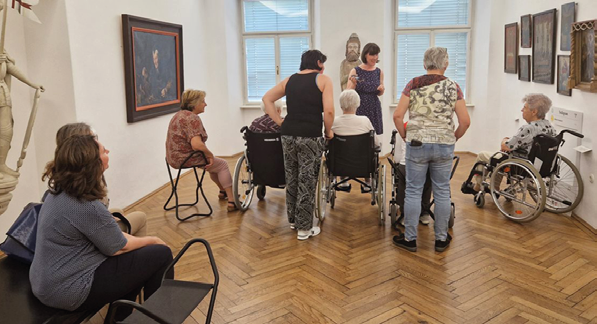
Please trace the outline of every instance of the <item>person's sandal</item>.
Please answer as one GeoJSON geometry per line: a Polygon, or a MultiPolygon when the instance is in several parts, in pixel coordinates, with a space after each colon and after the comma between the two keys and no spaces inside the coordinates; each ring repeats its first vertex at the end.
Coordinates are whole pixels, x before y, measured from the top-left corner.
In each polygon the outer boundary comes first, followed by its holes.
{"type": "Polygon", "coordinates": [[[230,212],[238,211],[238,209],[235,204],[234,202],[229,202],[231,201],[228,202],[227,211],[230,212]]]}
{"type": "Polygon", "coordinates": [[[224,191],[219,191],[218,198],[221,200],[227,199],[228,198],[226,192],[224,191]]]}

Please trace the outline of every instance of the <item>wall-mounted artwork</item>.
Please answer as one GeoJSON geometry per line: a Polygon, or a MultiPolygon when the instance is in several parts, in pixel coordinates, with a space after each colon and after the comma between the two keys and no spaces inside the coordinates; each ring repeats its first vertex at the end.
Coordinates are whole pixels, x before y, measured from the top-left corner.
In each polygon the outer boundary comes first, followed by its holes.
{"type": "Polygon", "coordinates": [[[533,82],[552,84],[554,83],[554,79],[556,35],[556,9],[552,9],[533,15],[533,31],[532,68],[533,82]]]}
{"type": "Polygon", "coordinates": [[[519,72],[518,73],[518,79],[522,81],[525,81],[530,82],[531,80],[531,59],[530,55],[520,55],[518,58],[518,68],[519,72]]]}
{"type": "Polygon", "coordinates": [[[562,95],[571,96],[571,89],[568,89],[568,80],[570,73],[570,55],[558,55],[557,82],[557,92],[562,95]]]}
{"type": "Polygon", "coordinates": [[[127,121],[130,123],[174,112],[180,109],[181,95],[184,88],[182,34],[182,26],[128,15],[122,15],[124,59],[125,63],[125,78],[127,109],[127,121]]]}
{"type": "Polygon", "coordinates": [[[584,91],[597,92],[597,50],[595,38],[596,36],[597,20],[590,20],[572,24],[571,52],[570,59],[570,68],[569,88],[579,89],[584,91]]]}
{"type": "Polygon", "coordinates": [[[532,16],[530,15],[523,15],[525,16],[521,16],[521,47],[524,48],[531,48],[532,42],[532,16]]]}
{"type": "Polygon", "coordinates": [[[561,5],[561,20],[560,43],[560,50],[565,51],[570,51],[571,47],[571,26],[575,21],[576,2],[571,2],[561,5]]]}
{"type": "Polygon", "coordinates": [[[504,73],[512,73],[517,74],[518,43],[518,23],[513,23],[505,25],[505,41],[504,64],[504,73]]]}

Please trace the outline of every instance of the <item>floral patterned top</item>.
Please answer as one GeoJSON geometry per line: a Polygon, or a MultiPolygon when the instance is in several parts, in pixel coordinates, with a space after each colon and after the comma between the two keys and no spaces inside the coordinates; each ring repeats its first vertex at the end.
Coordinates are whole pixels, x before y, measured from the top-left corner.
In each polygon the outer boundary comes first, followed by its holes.
{"type": "Polygon", "coordinates": [[[429,74],[413,78],[406,86],[402,93],[405,96],[410,98],[409,105],[409,120],[407,126],[407,142],[415,139],[424,143],[451,144],[455,143],[453,115],[457,101],[464,98],[461,89],[457,83],[442,75],[429,74]]]}
{"type": "Polygon", "coordinates": [[[191,139],[199,135],[204,143],[208,140],[208,136],[201,120],[199,116],[190,111],[185,110],[181,110],[172,117],[169,125],[166,143],[166,157],[168,164],[174,168],[189,167],[206,163],[201,156],[193,157],[184,166],[180,166],[184,161],[193,151],[191,144],[191,139]]]}

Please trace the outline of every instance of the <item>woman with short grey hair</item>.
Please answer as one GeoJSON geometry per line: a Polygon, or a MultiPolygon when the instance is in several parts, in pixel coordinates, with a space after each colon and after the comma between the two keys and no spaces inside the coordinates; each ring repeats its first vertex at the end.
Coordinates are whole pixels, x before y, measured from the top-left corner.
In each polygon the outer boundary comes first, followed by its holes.
{"type": "Polygon", "coordinates": [[[360,98],[358,94],[355,90],[346,90],[341,93],[341,94],[339,98],[340,106],[344,113],[354,113],[360,105],[360,98]]]}
{"type": "Polygon", "coordinates": [[[547,113],[551,109],[552,102],[546,95],[533,93],[531,94],[527,94],[522,100],[522,102],[528,104],[530,110],[537,110],[537,119],[544,119],[547,113]]]}
{"type": "MultiPolygon", "coordinates": [[[[358,135],[367,133],[375,129],[368,117],[364,116],[356,115],[356,111],[361,102],[359,94],[354,89],[347,89],[342,92],[339,99],[341,108],[344,114],[335,118],[332,126],[332,130],[335,135],[345,136],[358,135]]],[[[375,135],[375,145],[378,146],[380,145],[378,137],[375,135]]]]}
{"type": "Polygon", "coordinates": [[[450,176],[455,142],[464,135],[470,124],[470,120],[466,107],[463,94],[458,84],[444,75],[449,64],[447,49],[440,47],[431,47],[424,53],[424,64],[427,74],[414,78],[406,85],[394,114],[395,125],[401,137],[406,143],[406,184],[404,210],[405,220],[405,233],[393,237],[394,244],[414,253],[417,249],[417,227],[421,213],[421,198],[428,169],[430,173],[435,204],[435,252],[442,252],[450,245],[451,237],[448,233],[448,225],[450,214],[450,176]],[[404,116],[408,110],[409,118],[406,130],[404,126],[404,116]],[[453,119],[454,112],[457,116],[459,125],[455,130],[453,119]]]}

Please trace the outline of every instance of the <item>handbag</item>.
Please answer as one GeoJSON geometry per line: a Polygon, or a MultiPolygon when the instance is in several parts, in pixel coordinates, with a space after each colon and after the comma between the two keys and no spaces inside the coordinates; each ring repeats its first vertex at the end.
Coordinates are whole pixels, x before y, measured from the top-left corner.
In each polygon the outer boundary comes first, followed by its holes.
{"type": "Polygon", "coordinates": [[[7,255],[20,261],[28,264],[32,264],[35,249],[38,218],[42,203],[29,203],[23,210],[12,226],[8,229],[6,240],[0,245],[0,249],[7,255]]]}

